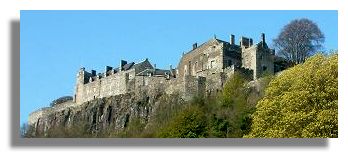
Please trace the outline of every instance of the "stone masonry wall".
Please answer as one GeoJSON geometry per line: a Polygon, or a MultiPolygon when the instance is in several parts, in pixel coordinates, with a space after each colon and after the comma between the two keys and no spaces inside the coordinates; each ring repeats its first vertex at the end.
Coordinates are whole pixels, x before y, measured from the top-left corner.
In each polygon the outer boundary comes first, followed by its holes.
{"type": "Polygon", "coordinates": [[[78,83],[80,88],[79,92],[77,92],[76,97],[81,97],[75,100],[79,100],[78,104],[98,98],[100,98],[117,95],[119,94],[123,94],[127,92],[127,86],[129,79],[130,74],[135,77],[134,70],[132,71],[123,71],[104,77],[100,79],[97,79],[94,81],[83,84],[84,83],[78,83]]]}
{"type": "Polygon", "coordinates": [[[218,70],[223,68],[222,67],[222,56],[222,51],[223,45],[219,43],[215,40],[211,40],[207,42],[196,48],[192,50],[188,53],[184,54],[179,63],[177,68],[179,73],[178,76],[179,78],[183,78],[184,75],[191,75],[195,76],[197,71],[198,72],[203,71],[207,69],[211,69],[212,67],[218,70]]]}

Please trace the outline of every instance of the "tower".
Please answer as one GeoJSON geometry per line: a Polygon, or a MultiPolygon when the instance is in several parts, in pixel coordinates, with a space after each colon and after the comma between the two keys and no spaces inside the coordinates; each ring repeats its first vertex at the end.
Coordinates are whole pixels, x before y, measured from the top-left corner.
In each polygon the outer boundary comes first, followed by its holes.
{"type": "Polygon", "coordinates": [[[83,102],[83,94],[85,79],[85,69],[83,66],[78,72],[76,78],[75,92],[74,99],[75,103],[79,104],[83,102]]]}
{"type": "Polygon", "coordinates": [[[249,69],[253,70],[253,79],[255,80],[263,75],[267,73],[273,74],[275,72],[274,71],[273,50],[269,49],[266,43],[265,38],[265,34],[263,33],[262,32],[260,41],[258,44],[252,45],[252,41],[251,39],[247,40],[246,38],[242,38],[240,44],[241,42],[242,52],[242,66],[249,69]],[[245,41],[249,41],[249,44],[244,44],[248,42],[245,41]]]}

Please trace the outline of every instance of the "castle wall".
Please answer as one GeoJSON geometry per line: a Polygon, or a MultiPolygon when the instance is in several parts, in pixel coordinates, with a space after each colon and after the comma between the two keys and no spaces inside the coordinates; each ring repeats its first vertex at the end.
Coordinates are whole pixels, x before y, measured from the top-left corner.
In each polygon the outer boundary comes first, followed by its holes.
{"type": "Polygon", "coordinates": [[[151,76],[135,76],[134,80],[134,87],[133,89],[135,93],[136,94],[141,96],[143,93],[148,94],[154,94],[165,93],[165,89],[169,86],[170,82],[170,81],[163,77],[151,76]]]}
{"type": "Polygon", "coordinates": [[[184,90],[183,88],[184,86],[182,80],[181,80],[177,78],[172,78],[174,79],[169,80],[168,85],[165,90],[165,91],[167,94],[171,94],[178,93],[183,94],[184,90]]]}
{"type": "MultiPolygon", "coordinates": [[[[244,49],[243,47],[242,52],[242,67],[249,69],[254,70],[256,70],[256,65],[257,67],[256,63],[257,55],[256,57],[257,53],[257,48],[255,44],[254,46],[244,49]]],[[[254,72],[253,76],[256,77],[256,71],[254,71],[254,72]]]]}
{"type": "Polygon", "coordinates": [[[76,106],[75,102],[71,101],[64,102],[56,105],[52,107],[48,107],[42,108],[38,110],[31,113],[30,114],[28,118],[28,124],[36,126],[36,124],[40,118],[47,116],[47,114],[54,112],[52,111],[57,111],[62,110],[66,108],[76,106]]]}
{"type": "Polygon", "coordinates": [[[83,88],[82,97],[83,102],[95,99],[99,97],[100,93],[100,84],[101,80],[96,80],[96,81],[89,83],[84,84],[83,88]]]}
{"type": "Polygon", "coordinates": [[[217,71],[222,69],[223,65],[219,63],[223,62],[222,56],[223,48],[223,44],[221,44],[214,40],[211,40],[206,43],[205,43],[186,54],[184,54],[177,68],[179,73],[177,77],[183,78],[184,75],[191,75],[196,76],[197,74],[195,73],[209,69],[216,69],[217,71]]]}
{"type": "Polygon", "coordinates": [[[123,94],[127,92],[128,91],[128,87],[127,87],[129,80],[130,82],[130,77],[134,78],[135,74],[134,70],[132,71],[122,71],[116,74],[111,75],[104,78],[100,79],[100,91],[99,98],[112,96],[114,95],[123,94]]]}
{"type": "Polygon", "coordinates": [[[270,49],[267,49],[261,48],[259,53],[257,54],[259,55],[258,59],[259,59],[257,63],[258,70],[257,70],[259,75],[256,77],[261,77],[263,73],[269,73],[273,74],[274,72],[274,58],[273,54],[272,54],[270,49]]]}
{"type": "Polygon", "coordinates": [[[82,82],[78,83],[77,87],[80,89],[76,92],[76,103],[79,103],[78,104],[98,98],[107,97],[120,94],[123,94],[133,88],[131,86],[130,88],[128,83],[131,79],[134,80],[135,74],[134,68],[133,70],[127,71],[121,71],[117,73],[94,80],[94,81],[83,84],[82,82]]]}
{"type": "Polygon", "coordinates": [[[233,65],[240,66],[242,65],[241,56],[241,50],[239,46],[235,45],[228,45],[228,46],[224,48],[223,59],[223,68],[226,68],[233,65]]]}
{"type": "Polygon", "coordinates": [[[205,92],[206,82],[206,77],[184,76],[183,85],[184,92],[182,93],[183,98],[188,100],[189,99],[195,96],[201,95],[203,94],[204,96],[205,92]]]}

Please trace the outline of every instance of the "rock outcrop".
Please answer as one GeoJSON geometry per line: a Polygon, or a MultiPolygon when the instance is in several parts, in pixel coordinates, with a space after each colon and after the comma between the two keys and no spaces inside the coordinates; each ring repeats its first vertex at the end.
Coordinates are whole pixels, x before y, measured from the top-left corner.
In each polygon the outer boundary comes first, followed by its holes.
{"type": "Polygon", "coordinates": [[[156,107],[163,103],[162,95],[159,94],[150,96],[146,95],[139,97],[136,96],[132,93],[128,93],[106,98],[100,98],[86,102],[80,105],[73,104],[69,104],[69,106],[57,106],[43,109],[31,114],[29,123],[33,128],[32,135],[35,136],[39,135],[43,136],[47,134],[47,131],[58,127],[63,128],[77,127],[78,126],[87,128],[86,131],[91,134],[96,134],[110,129],[114,132],[122,131],[127,127],[131,120],[135,118],[139,119],[143,124],[147,125],[155,111],[156,107]]]}

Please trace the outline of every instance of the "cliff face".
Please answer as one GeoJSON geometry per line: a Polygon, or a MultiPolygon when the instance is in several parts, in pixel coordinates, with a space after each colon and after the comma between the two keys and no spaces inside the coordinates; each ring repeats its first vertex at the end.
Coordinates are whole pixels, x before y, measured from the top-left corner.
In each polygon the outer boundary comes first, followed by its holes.
{"type": "Polygon", "coordinates": [[[33,136],[42,135],[40,136],[45,136],[49,130],[56,128],[82,127],[90,134],[96,134],[104,131],[105,130],[111,130],[115,132],[121,131],[128,126],[131,120],[135,118],[139,120],[142,124],[147,125],[159,104],[163,104],[159,98],[161,98],[160,94],[151,96],[145,95],[141,97],[137,97],[131,93],[126,93],[128,94],[119,95],[106,98],[97,99],[86,102],[80,105],[73,104],[63,107],[55,106],[57,107],[47,108],[42,111],[36,116],[31,116],[31,124],[34,129],[32,133],[33,136]]]}

